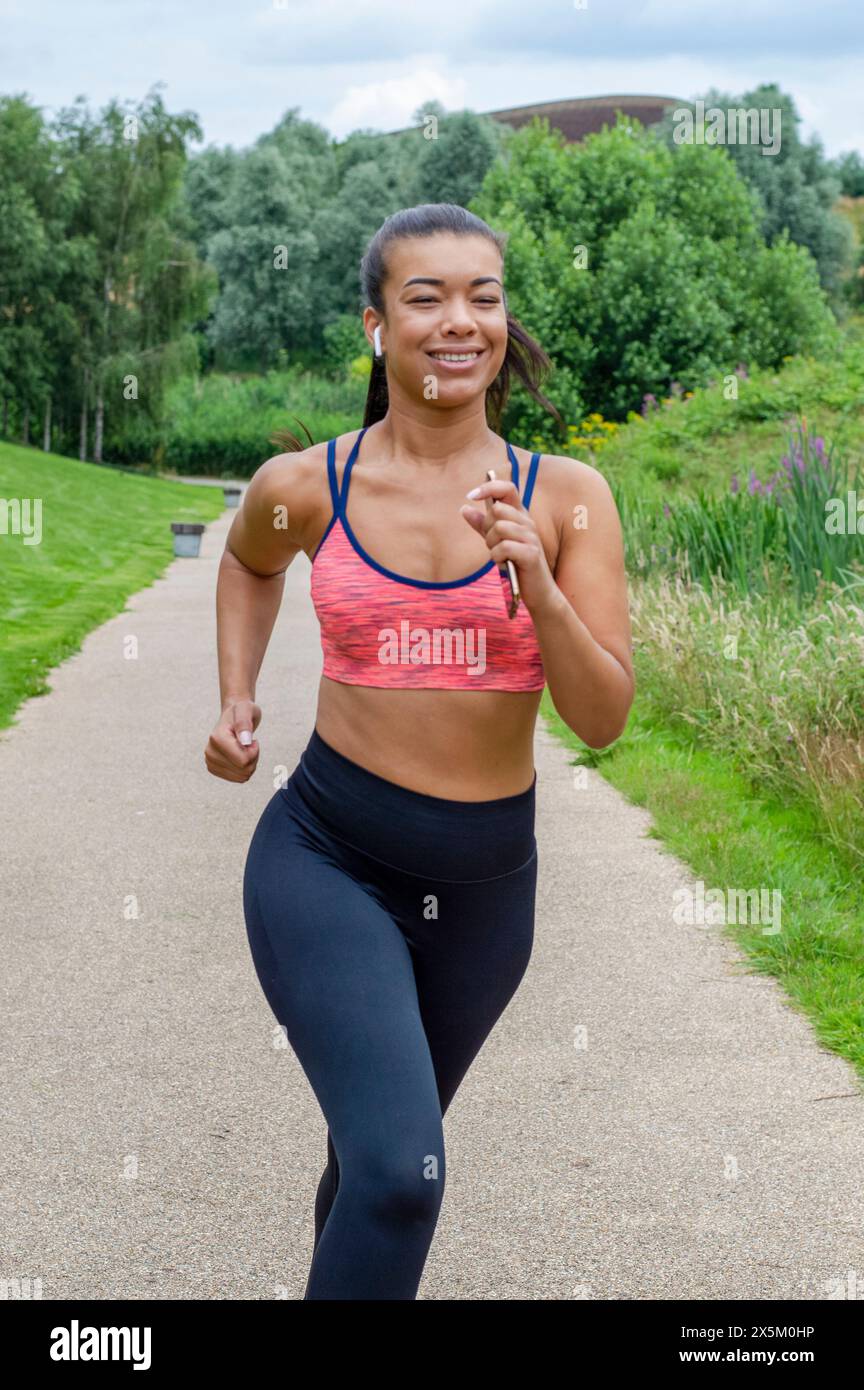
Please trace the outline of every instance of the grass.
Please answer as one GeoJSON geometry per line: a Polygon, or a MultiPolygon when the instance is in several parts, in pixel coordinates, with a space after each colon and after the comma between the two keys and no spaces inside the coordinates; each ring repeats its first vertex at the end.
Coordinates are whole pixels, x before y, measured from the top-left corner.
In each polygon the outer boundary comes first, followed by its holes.
{"type": "MultiPolygon", "coordinates": [[[[774,976],[798,1010],[809,1019],[816,1036],[827,1047],[850,1061],[864,1080],[864,999],[861,984],[864,961],[864,883],[847,877],[832,850],[819,838],[817,811],[760,794],[726,760],[679,738],[644,715],[638,695],[626,731],[613,747],[597,752],[584,745],[555,712],[547,687],[541,700],[541,713],[551,732],[575,753],[573,763],[591,765],[632,802],[649,810],[653,820],[652,836],[663,842],[710,888],[780,890],[782,930],[774,936],[749,923],[688,929],[721,931],[738,942],[752,972],[774,976]]],[[[670,930],[682,930],[672,922],[670,905],[670,930]]]]}
{"type": "Polygon", "coordinates": [[[129,596],[152,583],[173,559],[172,521],[213,521],[225,508],[221,490],[147,477],[0,442],[0,499],[41,499],[41,542],[25,545],[22,534],[0,534],[0,651],[0,729],[13,723],[14,712],[25,699],[49,691],[47,672],[79,648],[87,633],[123,609],[129,596]]]}

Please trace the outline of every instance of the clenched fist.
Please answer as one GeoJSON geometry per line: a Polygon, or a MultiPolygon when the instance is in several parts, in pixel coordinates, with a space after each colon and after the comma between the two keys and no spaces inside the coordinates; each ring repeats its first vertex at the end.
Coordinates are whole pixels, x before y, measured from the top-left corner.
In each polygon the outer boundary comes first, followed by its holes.
{"type": "Polygon", "coordinates": [[[207,770],[215,776],[234,782],[247,782],[256,769],[261,748],[253,734],[261,720],[261,708],[249,698],[243,700],[226,702],[218,723],[210,735],[204,754],[207,770]]]}

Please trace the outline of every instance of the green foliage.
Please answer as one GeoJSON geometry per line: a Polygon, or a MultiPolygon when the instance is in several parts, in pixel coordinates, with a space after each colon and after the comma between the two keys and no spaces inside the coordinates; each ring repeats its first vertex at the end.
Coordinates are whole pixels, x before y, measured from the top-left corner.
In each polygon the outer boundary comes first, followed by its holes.
{"type": "Polygon", "coordinates": [[[347,372],[341,380],[332,380],[296,367],[243,377],[214,373],[202,378],[180,377],[168,392],[165,424],[158,433],[142,414],[132,419],[126,436],[115,452],[115,461],[134,464],[151,458],[158,446],[164,454],[164,467],[183,475],[250,477],[263,461],[281,451],[269,441],[274,432],[286,428],[306,439],[296,422],[306,425],[315,441],[322,441],[354,428],[363,409],[368,381],[347,372]]]}
{"type": "Polygon", "coordinates": [[[484,178],[505,144],[508,130],[499,123],[468,110],[447,114],[438,102],[428,102],[416,112],[412,124],[415,128],[400,137],[409,156],[409,174],[404,188],[405,206],[414,206],[425,203],[449,202],[466,207],[482,184],[484,178]]]}
{"type": "MultiPolygon", "coordinates": [[[[818,278],[830,261],[831,226],[820,221],[823,200],[840,179],[814,146],[803,147],[784,129],[783,178],[766,192],[747,162],[773,163],[757,153],[699,146],[669,147],[630,119],[574,147],[540,121],[515,132],[473,112],[446,113],[434,102],[419,108],[409,129],[389,136],[359,130],[340,143],[294,109],[246,151],[209,149],[189,160],[186,145],[202,133],[191,114],[170,115],[154,92],[138,105],[111,103],[95,118],[80,100],[49,125],[23,97],[0,100],[0,398],[13,433],[52,426],[54,447],[77,453],[82,417],[84,453],[108,456],[161,458],[177,433],[166,413],[166,386],[208,367],[269,372],[289,361],[310,371],[361,385],[370,351],[362,330],[359,265],[369,239],[390,212],[420,202],[454,199],[508,234],[506,273],[508,304],[556,364],[547,391],[569,421],[596,412],[623,421],[648,392],[664,397],[675,381],[690,391],[744,363],[774,367],[789,354],[830,352],[837,332],[818,278]],[[796,179],[793,235],[777,210],[796,179]],[[795,242],[810,238],[817,260],[795,242]]],[[[557,452],[568,448],[567,436],[516,382],[501,428],[513,437],[546,437],[557,452]]],[[[234,445],[220,428],[212,468],[239,467],[262,430],[239,425],[234,445]]],[[[675,478],[682,469],[649,443],[651,477],[675,478]]]]}
{"type": "Polygon", "coordinates": [[[658,571],[706,584],[717,574],[744,594],[783,590],[795,595],[799,605],[807,604],[822,583],[864,583],[864,516],[859,531],[846,526],[845,507],[849,492],[864,498],[864,473],[819,436],[813,438],[802,421],[791,434],[786,453],[770,481],[761,481],[752,468],[746,489],[737,473],[730,480],[730,491],[714,497],[700,489],[697,496],[658,508],[619,484],[611,484],[622,519],[629,573],[644,575],[658,571]],[[831,515],[835,504],[844,506],[844,529],[831,529],[831,515]]]}
{"type": "Polygon", "coordinates": [[[371,351],[363,326],[361,318],[353,314],[343,314],[324,327],[323,334],[325,345],[325,364],[335,374],[344,371],[348,365],[360,356],[371,351]]]}
{"type": "Polygon", "coordinates": [[[447,114],[434,102],[419,110],[412,128],[392,136],[357,131],[340,143],[332,142],[324,128],[289,111],[277,129],[241,155],[209,149],[190,161],[184,188],[185,203],[196,225],[198,246],[219,274],[220,296],[203,332],[215,365],[265,369],[275,364],[281,347],[307,362],[334,361],[327,334],[330,324],[361,312],[359,266],[369,240],[388,215],[402,208],[424,202],[453,200],[465,206],[478,188],[506,138],[505,130],[491,119],[467,111],[447,114]],[[424,138],[426,114],[437,117],[436,139],[424,138]]]}
{"type": "MultiPolygon", "coordinates": [[[[520,129],[509,142],[505,159],[492,167],[471,209],[509,234],[506,263],[509,306],[556,360],[556,374],[549,391],[561,411],[574,419],[589,407],[617,420],[639,406],[646,391],[663,395],[673,379],[692,390],[716,371],[731,371],[742,361],[774,365],[806,341],[812,352],[827,350],[837,331],[808,254],[781,237],[776,247],[767,247],[758,230],[758,203],[725,150],[695,144],[674,153],[632,121],[619,120],[615,127],[570,146],[543,121],[520,129]]],[[[519,402],[518,419],[524,429],[548,427],[533,404],[519,402]]]]}
{"type": "Polygon", "coordinates": [[[0,339],[0,395],[10,407],[9,425],[27,439],[31,420],[53,430],[53,446],[70,453],[79,442],[88,454],[92,420],[92,457],[102,458],[103,426],[122,435],[130,401],[155,424],[160,417],[166,381],[197,366],[197,351],[188,323],[206,313],[215,285],[214,273],[195,256],[179,195],[187,141],[202,135],[196,121],[187,114],[171,116],[155,90],[136,106],[111,101],[97,119],[80,99],[47,126],[23,98],[0,102],[0,206],[6,210],[0,294],[4,309],[0,339]]]}
{"type": "MultiPolygon", "coordinates": [[[[710,109],[715,108],[725,113],[738,110],[766,112],[765,147],[769,147],[772,131],[779,130],[779,148],[774,154],[763,154],[763,145],[757,141],[738,141],[729,116],[725,116],[727,142],[723,147],[736,169],[756,197],[757,227],[771,247],[786,233],[792,241],[808,249],[816,262],[820,283],[837,309],[842,303],[842,285],[852,268],[852,245],[848,229],[833,209],[842,184],[836,166],[825,157],[821,141],[815,136],[805,144],[797,131],[801,121],[792,97],[782,92],[776,84],[763,84],[737,97],[712,88],[702,96],[706,115],[706,137],[714,138],[708,126],[710,109]]],[[[675,131],[682,124],[673,110],[651,130],[651,137],[663,142],[678,155],[708,146],[676,144],[675,131]]],[[[692,108],[694,103],[684,102],[681,108],[692,108]]]]}
{"type": "Polygon", "coordinates": [[[864,159],[859,151],[852,150],[837,158],[834,162],[834,171],[840,181],[841,189],[843,194],[850,197],[864,197],[864,159]]]}
{"type": "Polygon", "coordinates": [[[641,715],[683,737],[701,753],[716,753],[745,775],[753,787],[813,812],[814,833],[846,863],[860,869],[864,860],[864,605],[861,579],[849,585],[823,583],[802,610],[791,592],[779,586],[770,591],[744,593],[733,580],[714,575],[707,585],[657,571],[646,578],[634,578],[630,590],[636,681],[641,715]]]}
{"type": "MultiPolygon", "coordinates": [[[[727,490],[731,473],[752,467],[761,472],[769,471],[782,451],[789,416],[805,414],[811,433],[833,438],[839,449],[852,457],[864,456],[864,319],[850,319],[843,329],[837,350],[822,360],[803,354],[786,359],[778,372],[771,369],[742,370],[713,379],[689,398],[672,394],[651,407],[647,399],[643,406],[646,413],[630,412],[628,420],[603,447],[602,458],[594,461],[588,449],[564,449],[598,463],[605,475],[657,504],[697,493],[700,488],[717,493],[727,490]],[[664,480],[676,480],[673,489],[664,480]]],[[[554,439],[541,437],[535,447],[553,451],[554,439]]]]}

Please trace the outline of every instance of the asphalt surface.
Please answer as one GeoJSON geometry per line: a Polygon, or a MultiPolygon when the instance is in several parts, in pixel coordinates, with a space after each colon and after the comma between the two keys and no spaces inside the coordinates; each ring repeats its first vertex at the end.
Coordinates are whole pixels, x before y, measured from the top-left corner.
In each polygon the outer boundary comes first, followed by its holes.
{"type": "MultiPolygon", "coordinates": [[[[0,734],[2,917],[0,1279],[40,1279],[43,1299],[301,1299],[312,1248],[314,1192],[325,1161],[326,1125],[294,1053],[274,1046],[274,1022],[251,964],[242,913],[242,871],[254,826],[273,790],[271,767],[293,768],[313,728],[321,655],[305,556],[294,562],[259,683],[261,762],[249,784],[229,784],[207,774],[202,750],[218,712],[214,581],[232,510],[205,531],[199,559],[178,559],[51,675],[52,691],[23,705],[17,726],[0,734]]],[[[420,1289],[421,1300],[826,1299],[864,1275],[864,1100],[853,1068],[821,1046],[772,980],[751,974],[723,930],[674,923],[674,891],[695,878],[647,834],[651,820],[592,772],[577,786],[567,751],[539,725],[536,740],[539,883],[534,954],[524,980],[466,1077],[445,1119],[448,1175],[442,1211],[420,1289]]]]}

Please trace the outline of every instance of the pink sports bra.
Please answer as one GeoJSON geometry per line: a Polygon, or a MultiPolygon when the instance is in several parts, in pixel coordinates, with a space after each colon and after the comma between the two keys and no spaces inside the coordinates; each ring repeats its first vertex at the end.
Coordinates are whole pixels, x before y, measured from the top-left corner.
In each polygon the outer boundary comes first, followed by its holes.
{"type": "MultiPolygon", "coordinates": [[[[544,689],[545,674],[532,619],[522,600],[512,621],[507,614],[509,591],[506,569],[498,569],[492,559],[472,574],[454,581],[425,581],[408,578],[383,567],[363,549],[352,530],[346,509],[351,472],[366,428],[362,428],[345,464],[341,493],[338,488],[335,461],[335,439],[328,442],[327,463],[333,515],[312,559],[311,596],[320,625],[324,675],[340,683],[377,687],[535,691],[544,689]]],[[[522,502],[528,509],[540,455],[532,455],[522,502]]],[[[514,482],[519,489],[519,464],[510,443],[506,443],[514,482]]]]}

